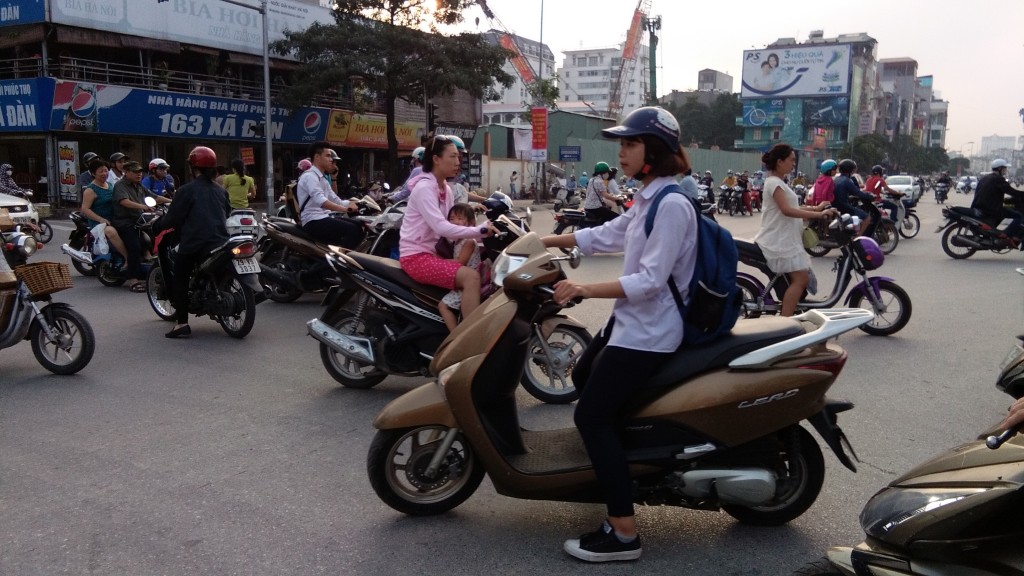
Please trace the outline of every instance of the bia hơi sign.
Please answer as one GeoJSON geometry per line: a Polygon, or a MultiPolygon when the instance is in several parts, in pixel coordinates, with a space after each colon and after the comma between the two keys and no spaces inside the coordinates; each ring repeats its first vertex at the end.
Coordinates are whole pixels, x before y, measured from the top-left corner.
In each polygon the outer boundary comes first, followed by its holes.
{"type": "Polygon", "coordinates": [[[833,96],[849,94],[851,57],[850,45],[829,45],[821,44],[744,51],[741,98],[758,98],[790,96],[833,96]]]}

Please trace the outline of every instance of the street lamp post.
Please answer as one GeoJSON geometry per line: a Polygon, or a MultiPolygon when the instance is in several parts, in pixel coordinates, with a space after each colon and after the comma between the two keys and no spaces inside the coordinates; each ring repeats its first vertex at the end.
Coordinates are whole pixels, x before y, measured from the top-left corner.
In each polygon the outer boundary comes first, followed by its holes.
{"type": "Polygon", "coordinates": [[[265,175],[266,179],[265,183],[267,198],[267,213],[269,214],[273,211],[274,201],[272,141],[273,129],[271,108],[269,54],[269,26],[267,4],[267,0],[261,0],[258,6],[246,3],[239,0],[220,0],[226,3],[245,8],[256,10],[262,17],[263,70],[264,90],[264,129],[266,164],[265,175]]]}

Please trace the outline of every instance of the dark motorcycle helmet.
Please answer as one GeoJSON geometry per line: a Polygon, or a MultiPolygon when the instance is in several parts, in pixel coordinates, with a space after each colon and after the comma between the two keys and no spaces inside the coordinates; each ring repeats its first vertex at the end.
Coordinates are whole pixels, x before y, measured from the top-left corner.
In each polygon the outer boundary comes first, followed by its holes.
{"type": "Polygon", "coordinates": [[[493,213],[495,218],[500,215],[509,212],[513,211],[513,204],[511,198],[503,192],[493,192],[483,203],[489,216],[493,213]]]}
{"type": "Polygon", "coordinates": [[[88,152],[83,155],[82,160],[82,164],[88,168],[89,163],[98,158],[100,158],[98,154],[94,152],[88,152]]]}
{"type": "Polygon", "coordinates": [[[872,167],[871,172],[874,175],[878,175],[880,176],[884,174],[884,169],[881,165],[876,165],[872,167]]]}
{"type": "Polygon", "coordinates": [[[623,121],[621,125],[602,130],[604,137],[613,138],[636,137],[643,135],[655,136],[663,141],[673,152],[679,148],[680,129],[678,122],[673,115],[661,107],[650,106],[639,108],[630,113],[623,121]]]}
{"type": "Polygon", "coordinates": [[[857,168],[856,162],[851,159],[843,159],[838,163],[839,173],[848,175],[854,172],[857,168]]]}
{"type": "Polygon", "coordinates": [[[116,153],[111,154],[108,160],[112,165],[119,160],[127,160],[128,158],[124,153],[118,152],[114,152],[116,153]]]}
{"type": "Polygon", "coordinates": [[[196,146],[190,153],[188,157],[188,163],[194,168],[216,168],[217,164],[217,160],[215,152],[210,148],[203,146],[196,146]]]}

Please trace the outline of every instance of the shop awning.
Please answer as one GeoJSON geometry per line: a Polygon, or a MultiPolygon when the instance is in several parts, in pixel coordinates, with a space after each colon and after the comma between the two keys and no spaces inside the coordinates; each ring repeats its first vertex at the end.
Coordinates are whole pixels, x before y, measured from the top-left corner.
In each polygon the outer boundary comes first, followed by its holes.
{"type": "Polygon", "coordinates": [[[9,29],[5,29],[3,34],[0,37],[0,48],[7,48],[19,45],[40,42],[44,39],[44,32],[43,25],[39,24],[25,27],[9,29]]]}
{"type": "Polygon", "coordinates": [[[120,41],[122,46],[128,48],[142,49],[165,53],[176,54],[180,53],[181,47],[180,42],[132,36],[121,36],[120,41]]]}
{"type": "Polygon", "coordinates": [[[95,31],[86,29],[61,26],[57,28],[57,39],[58,43],[85,45],[109,47],[112,48],[121,48],[122,44],[117,36],[105,31],[95,31]]]}

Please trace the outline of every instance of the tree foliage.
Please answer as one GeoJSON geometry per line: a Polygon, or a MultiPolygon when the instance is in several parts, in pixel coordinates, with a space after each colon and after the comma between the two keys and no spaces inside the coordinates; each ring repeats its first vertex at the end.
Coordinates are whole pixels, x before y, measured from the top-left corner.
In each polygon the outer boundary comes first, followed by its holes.
{"type": "Polygon", "coordinates": [[[437,32],[437,26],[454,24],[462,21],[462,11],[475,2],[464,0],[335,0],[334,25],[315,23],[304,31],[284,31],[284,38],[271,44],[276,53],[293,55],[301,66],[294,72],[292,85],[281,99],[281,104],[292,108],[308,105],[320,94],[349,94],[355,84],[383,101],[386,110],[390,179],[396,179],[398,142],[395,133],[395,105],[398,98],[419,105],[427,98],[450,95],[460,88],[475,97],[486,100],[494,97],[494,82],[510,87],[514,79],[502,69],[510,54],[505,49],[488,43],[481,35],[469,33],[445,36],[437,32]]]}
{"type": "Polygon", "coordinates": [[[949,169],[950,161],[944,149],[936,147],[921,147],[910,136],[899,135],[892,143],[880,134],[869,134],[857,137],[842,148],[839,153],[839,158],[850,158],[856,161],[861,171],[868,171],[873,165],[881,165],[890,173],[927,174],[949,169]]]}
{"type": "Polygon", "coordinates": [[[690,97],[681,105],[668,107],[680,123],[681,135],[681,142],[686,145],[695,143],[702,147],[716,146],[724,150],[735,150],[735,141],[743,137],[742,127],[736,125],[736,118],[742,115],[742,106],[736,94],[721,94],[709,106],[699,103],[696,97],[690,97]]]}

